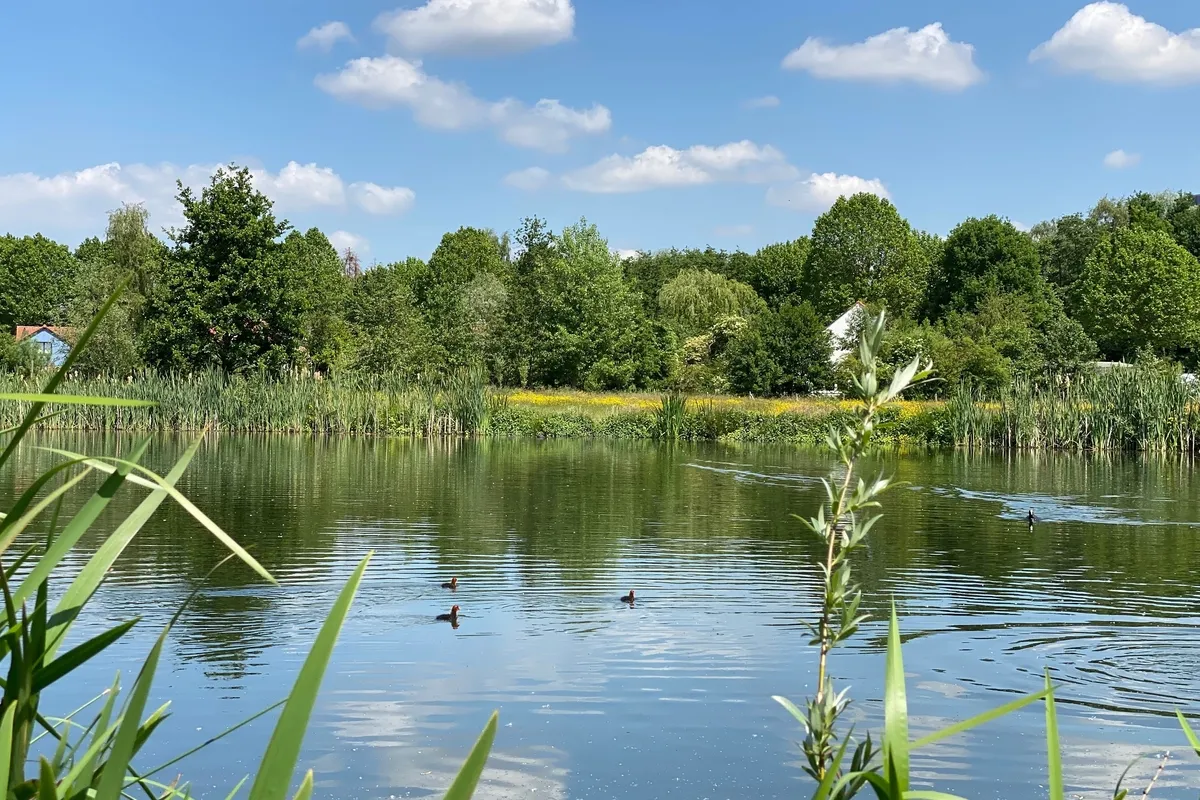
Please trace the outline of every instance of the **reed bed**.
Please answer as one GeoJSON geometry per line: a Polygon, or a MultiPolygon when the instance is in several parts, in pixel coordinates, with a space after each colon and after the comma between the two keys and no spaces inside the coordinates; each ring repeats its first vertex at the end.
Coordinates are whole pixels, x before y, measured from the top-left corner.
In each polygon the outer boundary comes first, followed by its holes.
{"type": "Polygon", "coordinates": [[[1020,379],[994,397],[984,397],[961,385],[946,404],[946,418],[956,446],[983,449],[1091,451],[1132,451],[1152,453],[1195,453],[1200,431],[1200,390],[1179,376],[1159,370],[1134,368],[1082,375],[1051,385],[1038,385],[1020,379]]]}

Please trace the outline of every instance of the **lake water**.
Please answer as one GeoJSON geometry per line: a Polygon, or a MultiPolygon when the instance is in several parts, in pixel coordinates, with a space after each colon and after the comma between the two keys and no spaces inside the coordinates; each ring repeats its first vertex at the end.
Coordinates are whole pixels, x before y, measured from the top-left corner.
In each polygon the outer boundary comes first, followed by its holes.
{"type": "MultiPolygon", "coordinates": [[[[500,709],[500,728],[479,798],[768,798],[807,795],[810,785],[799,769],[799,727],[770,697],[781,693],[800,703],[812,690],[816,659],[800,621],[812,618],[817,596],[816,543],[789,514],[811,514],[824,494],[818,480],[832,466],[827,454],[784,447],[676,446],[576,441],[446,442],[222,438],[207,443],[179,487],[254,553],[281,583],[266,587],[241,565],[227,566],[202,590],[171,636],[153,695],[175,711],[137,763],[144,770],[284,697],[336,592],[368,549],[376,552],[329,669],[300,762],[315,769],[320,796],[382,798],[441,795],[492,710],[500,709]],[[462,608],[459,628],[433,621],[453,603],[462,608]],[[639,598],[631,609],[617,599],[632,587],[639,598]],[[455,594],[438,586],[453,575],[460,579],[455,594]]],[[[900,612],[914,737],[1038,689],[1047,667],[1059,684],[1068,796],[1107,797],[1120,770],[1142,752],[1173,752],[1152,797],[1194,796],[1200,774],[1172,717],[1174,708],[1200,714],[1200,478],[1185,464],[1053,455],[987,456],[950,453],[881,456],[878,465],[909,484],[890,493],[857,573],[878,621],[892,597],[900,612]],[[1032,534],[1021,519],[1030,507],[1044,520],[1032,534]]],[[[176,509],[156,516],[122,558],[88,612],[92,624],[143,616],[133,633],[86,671],[90,684],[59,692],[47,713],[65,713],[106,686],[120,667],[128,684],[164,621],[224,553],[211,537],[176,509]]],[[[919,783],[973,798],[1045,796],[1043,707],[1035,706],[918,754],[913,767],[919,783]]],[[[223,795],[256,764],[274,722],[268,716],[191,758],[179,768],[202,795],[223,795]]],[[[876,620],[832,659],[832,674],[851,691],[858,726],[879,730],[885,627],[876,620]]],[[[130,438],[54,439],[97,452],[128,451],[130,438]]],[[[145,461],[165,471],[185,442],[157,440],[145,461]]],[[[18,479],[5,474],[5,494],[26,483],[39,456],[26,451],[18,479]]],[[[1137,795],[1158,764],[1153,759],[1135,768],[1137,795]]]]}

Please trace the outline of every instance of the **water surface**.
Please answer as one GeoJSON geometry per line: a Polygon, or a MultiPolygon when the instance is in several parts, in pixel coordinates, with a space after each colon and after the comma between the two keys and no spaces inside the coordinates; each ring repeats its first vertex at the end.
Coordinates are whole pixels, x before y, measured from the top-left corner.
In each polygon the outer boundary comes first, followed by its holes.
{"type": "MultiPolygon", "coordinates": [[[[175,712],[139,760],[143,769],[192,746],[283,697],[339,587],[368,549],[376,553],[329,670],[302,756],[326,796],[373,798],[440,796],[493,708],[501,712],[501,726],[480,798],[744,798],[806,795],[796,744],[803,734],[770,695],[802,700],[812,690],[816,659],[801,621],[812,618],[817,596],[816,544],[790,514],[811,514],[824,494],[818,479],[832,467],[825,453],[781,447],[677,446],[603,442],[424,442],[226,437],[206,444],[179,488],[248,547],[281,582],[270,588],[239,564],[216,573],[173,632],[153,694],[175,712]],[[463,608],[458,629],[432,619],[454,602],[463,608]],[[632,587],[639,598],[631,609],[617,599],[632,587]],[[438,585],[453,575],[461,582],[453,595],[438,585]]],[[[1171,716],[1176,706],[1200,714],[1199,482],[1184,464],[1045,455],[975,456],[960,454],[882,456],[876,464],[908,484],[887,495],[885,514],[857,568],[870,611],[881,619],[893,597],[901,614],[914,736],[1036,690],[1047,668],[1059,684],[1068,794],[1107,797],[1118,774],[1137,754],[1171,748],[1172,757],[1152,796],[1193,796],[1200,779],[1171,716]],[[1044,521],[1030,534],[1022,519],[1030,508],[1044,521]]],[[[89,626],[141,615],[135,632],[87,671],[88,683],[55,696],[53,713],[67,712],[103,688],[120,667],[128,684],[162,624],[224,552],[179,510],[163,510],[126,552],[89,611],[89,626]]],[[[913,769],[922,785],[972,797],[1043,796],[1046,768],[1040,705],[919,754],[913,769]]],[[[176,767],[205,795],[227,792],[258,761],[273,721],[266,717],[176,767]]],[[[875,621],[832,659],[834,676],[851,689],[858,726],[879,729],[885,628],[875,621]]],[[[70,437],[52,440],[97,452],[128,451],[131,439],[70,437]]],[[[6,494],[25,484],[44,457],[27,448],[18,475],[4,475],[6,494]]],[[[156,439],[147,461],[165,471],[185,442],[156,439]]],[[[1151,760],[1132,772],[1143,785],[1158,763],[1151,760]]]]}

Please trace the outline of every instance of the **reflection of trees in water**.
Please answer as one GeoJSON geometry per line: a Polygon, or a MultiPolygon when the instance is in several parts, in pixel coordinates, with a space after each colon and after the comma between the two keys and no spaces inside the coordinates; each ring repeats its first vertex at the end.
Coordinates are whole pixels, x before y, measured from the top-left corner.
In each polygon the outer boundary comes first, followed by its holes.
{"type": "Polygon", "coordinates": [[[227,594],[206,593],[202,591],[192,601],[175,630],[176,650],[182,658],[204,663],[206,675],[228,681],[238,682],[249,674],[253,674],[264,664],[258,658],[264,650],[278,643],[280,633],[273,623],[272,603],[265,598],[247,593],[227,594]]]}

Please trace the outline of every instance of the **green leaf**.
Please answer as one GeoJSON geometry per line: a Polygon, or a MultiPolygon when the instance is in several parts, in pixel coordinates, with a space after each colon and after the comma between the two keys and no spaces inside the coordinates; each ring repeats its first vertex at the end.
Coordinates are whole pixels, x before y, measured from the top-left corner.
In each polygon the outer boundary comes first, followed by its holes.
{"type": "Polygon", "coordinates": [[[84,471],[63,483],[31,508],[21,517],[10,523],[12,516],[5,519],[2,529],[4,534],[0,541],[0,554],[6,552],[8,548],[30,523],[47,508],[72,489],[89,474],[91,470],[84,471]]]}
{"type": "Polygon", "coordinates": [[[153,401],[128,399],[103,396],[78,396],[70,395],[30,393],[0,393],[0,401],[13,401],[37,403],[52,403],[72,405],[99,406],[146,407],[158,405],[153,401]]]}
{"type": "Polygon", "coordinates": [[[445,796],[445,800],[470,800],[481,776],[493,744],[498,724],[498,710],[491,715],[488,722],[445,796]]]}
{"type": "Polygon", "coordinates": [[[15,713],[17,708],[17,703],[10,703],[0,720],[0,790],[6,794],[9,786],[10,774],[10,765],[12,750],[12,738],[15,713]]]}
{"type": "MultiPolygon", "coordinates": [[[[102,320],[123,293],[130,279],[126,277],[116,288],[69,351],[64,362],[47,383],[42,393],[47,395],[54,394],[56,389],[66,377],[98,328],[102,320]]],[[[0,466],[7,462],[30,428],[36,421],[45,403],[34,402],[0,456],[0,466]]]]}
{"type": "Polygon", "coordinates": [[[142,777],[147,777],[158,773],[168,768],[251,723],[283,705],[287,702],[286,698],[276,702],[254,714],[227,728],[198,745],[143,773],[142,777]]]}
{"type": "Polygon", "coordinates": [[[294,796],[294,800],[310,800],[313,792],[313,771],[309,768],[298,790],[294,796]]]}
{"type": "Polygon", "coordinates": [[[69,795],[74,796],[86,790],[92,783],[100,755],[100,746],[105,746],[111,734],[109,723],[116,699],[120,691],[120,676],[118,672],[111,687],[108,691],[108,696],[97,720],[92,739],[92,744],[88,751],[90,755],[77,762],[76,768],[72,771],[77,773],[69,789],[69,795]]]}
{"type": "Polygon", "coordinates": [[[142,667],[128,701],[109,756],[101,773],[100,782],[95,795],[95,800],[120,800],[126,770],[132,757],[140,725],[140,719],[145,706],[164,643],[171,627],[167,626],[160,634],[142,667]]]}
{"type": "Polygon", "coordinates": [[[34,673],[33,677],[32,692],[38,693],[98,654],[125,634],[141,619],[136,618],[108,630],[77,646],[34,673]]]}
{"type": "MultiPolygon", "coordinates": [[[[66,409],[61,409],[42,416],[33,421],[34,426],[43,422],[65,413],[66,409]]],[[[0,429],[0,435],[4,435],[15,431],[21,426],[18,424],[4,429],[0,429]]]]}
{"type": "Polygon", "coordinates": [[[893,600],[891,611],[886,660],[884,708],[885,724],[883,743],[884,768],[888,770],[893,791],[902,793],[908,790],[909,758],[908,720],[905,679],[897,614],[893,600]]]}
{"type": "MultiPolygon", "coordinates": [[[[54,616],[66,615],[65,621],[50,626],[48,633],[47,659],[52,660],[59,646],[66,636],[74,619],[102,582],[108,571],[124,550],[167,497],[167,491],[157,487],[118,526],[96,551],[72,582],[57,604],[54,616]]],[[[164,480],[173,487],[183,475],[203,440],[203,434],[182,454],[164,480]]]]}
{"type": "Polygon", "coordinates": [[[124,461],[121,468],[107,478],[76,514],[42,556],[14,593],[14,602],[19,605],[41,585],[87,531],[107,506],[124,482],[129,470],[142,457],[151,440],[147,438],[135,447],[129,459],[124,461]]]}
{"type": "Polygon", "coordinates": [[[912,750],[926,746],[966,731],[999,718],[1022,708],[1047,696],[1047,689],[1021,697],[1009,703],[954,724],[916,740],[911,745],[912,750]]]}
{"type": "Polygon", "coordinates": [[[58,800],[57,785],[57,780],[51,763],[43,756],[39,760],[39,767],[38,790],[37,794],[38,800],[58,800]]]}
{"type": "Polygon", "coordinates": [[[241,788],[246,782],[249,776],[244,776],[235,786],[227,796],[224,800],[233,800],[233,799],[241,788]]]}
{"type": "Polygon", "coordinates": [[[1053,689],[1047,668],[1045,675],[1045,704],[1048,772],[1049,800],[1064,800],[1064,792],[1059,735],[1053,689]]]}
{"type": "Polygon", "coordinates": [[[807,719],[804,713],[789,700],[781,696],[772,696],[772,699],[785,708],[791,715],[803,725],[807,725],[807,719]]]}
{"type": "Polygon", "coordinates": [[[250,800],[283,800],[290,785],[302,742],[321,682],[341,629],[365,570],[374,552],[362,560],[342,590],[320,631],[303,665],[274,730],[249,795],[250,800]]]}
{"type": "Polygon", "coordinates": [[[1181,712],[1177,708],[1176,714],[1182,729],[1191,746],[1197,755],[1200,755],[1200,740],[1181,712]]]}
{"type": "Polygon", "coordinates": [[[812,800],[828,800],[839,775],[840,767],[849,743],[849,736],[842,739],[840,746],[813,795],[812,800]]]}

